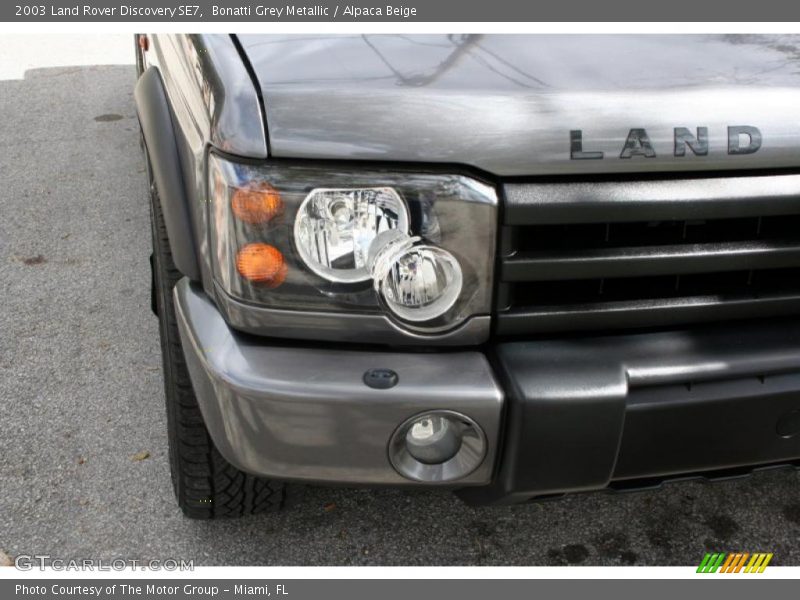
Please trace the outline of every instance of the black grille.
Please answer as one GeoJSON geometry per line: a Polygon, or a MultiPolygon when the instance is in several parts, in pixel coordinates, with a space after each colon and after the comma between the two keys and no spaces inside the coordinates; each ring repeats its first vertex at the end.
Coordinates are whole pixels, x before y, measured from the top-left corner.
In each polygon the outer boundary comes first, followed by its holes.
{"type": "Polygon", "coordinates": [[[501,282],[498,295],[498,333],[505,334],[659,326],[800,313],[800,175],[690,179],[658,181],[514,184],[506,186],[505,223],[501,237],[501,282]]]}

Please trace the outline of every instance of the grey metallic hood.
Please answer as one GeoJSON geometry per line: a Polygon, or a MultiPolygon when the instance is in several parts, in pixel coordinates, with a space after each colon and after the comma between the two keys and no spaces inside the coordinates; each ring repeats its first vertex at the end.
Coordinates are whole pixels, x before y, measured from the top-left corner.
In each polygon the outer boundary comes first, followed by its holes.
{"type": "Polygon", "coordinates": [[[471,165],[499,175],[517,175],[800,167],[800,36],[623,36],[591,35],[528,36],[286,35],[243,35],[238,37],[257,75],[265,101],[271,156],[280,157],[457,163],[471,165]],[[695,143],[696,153],[683,141],[687,133],[700,139],[707,127],[707,145],[695,143]],[[629,158],[623,151],[630,134],[634,136],[629,158]],[[747,126],[748,136],[727,128],[747,126]],[[676,141],[676,128],[684,128],[679,145],[676,141]]]}

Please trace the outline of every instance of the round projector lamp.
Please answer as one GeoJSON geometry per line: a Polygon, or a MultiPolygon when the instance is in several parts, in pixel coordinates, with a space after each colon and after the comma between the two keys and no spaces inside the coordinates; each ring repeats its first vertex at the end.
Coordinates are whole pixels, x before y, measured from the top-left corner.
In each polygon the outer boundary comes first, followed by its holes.
{"type": "Polygon", "coordinates": [[[389,443],[389,457],[394,468],[406,478],[421,482],[440,483],[458,480],[472,473],[482,462],[486,453],[487,445],[484,433],[474,421],[465,415],[452,411],[438,410],[419,414],[405,421],[394,433],[389,443]]]}
{"type": "Polygon", "coordinates": [[[369,251],[368,266],[374,281],[374,287],[389,310],[401,319],[412,322],[430,321],[448,312],[457,301],[462,291],[463,279],[461,267],[457,259],[449,252],[433,245],[419,244],[420,238],[410,236],[397,230],[380,233],[375,239],[369,251]]]}

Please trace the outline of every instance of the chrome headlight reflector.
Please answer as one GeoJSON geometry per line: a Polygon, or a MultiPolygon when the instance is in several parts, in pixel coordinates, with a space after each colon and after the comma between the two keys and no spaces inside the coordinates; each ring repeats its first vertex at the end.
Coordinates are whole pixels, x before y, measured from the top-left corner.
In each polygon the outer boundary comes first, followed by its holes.
{"type": "Polygon", "coordinates": [[[371,242],[381,233],[395,230],[407,232],[409,224],[408,212],[403,201],[393,188],[383,188],[333,189],[318,188],[311,191],[299,207],[294,225],[294,236],[299,254],[309,269],[329,281],[347,283],[365,281],[371,279],[366,265],[371,242]]]}

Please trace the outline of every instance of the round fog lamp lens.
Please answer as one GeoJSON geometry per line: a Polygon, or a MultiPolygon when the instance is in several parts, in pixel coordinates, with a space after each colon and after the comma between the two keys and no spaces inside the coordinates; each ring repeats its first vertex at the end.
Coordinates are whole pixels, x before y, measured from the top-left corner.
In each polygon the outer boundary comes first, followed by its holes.
{"type": "Polygon", "coordinates": [[[478,469],[486,457],[488,450],[487,438],[478,423],[462,413],[444,409],[424,412],[411,417],[399,425],[389,440],[388,451],[390,463],[399,474],[410,480],[431,483],[439,483],[455,481],[465,478],[478,469]]]}
{"type": "Polygon", "coordinates": [[[369,249],[372,242],[379,234],[396,229],[406,234],[409,227],[409,218],[405,203],[393,188],[376,188],[332,189],[318,188],[311,191],[299,207],[294,226],[294,235],[299,255],[310,270],[331,282],[350,283],[369,280],[371,276],[367,267],[369,249]]]}
{"type": "Polygon", "coordinates": [[[461,431],[457,423],[452,422],[449,416],[425,416],[412,423],[406,435],[405,443],[409,454],[420,462],[427,464],[439,464],[451,459],[457,454],[461,446],[462,440],[461,431]]]}
{"type": "Polygon", "coordinates": [[[445,250],[432,246],[421,245],[409,248],[397,255],[379,285],[379,290],[388,308],[400,318],[415,322],[428,321],[444,314],[453,307],[461,292],[463,280],[461,268],[455,257],[445,250]]]}

